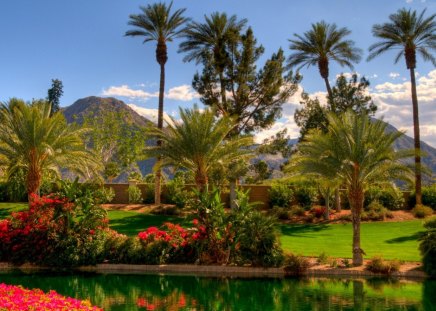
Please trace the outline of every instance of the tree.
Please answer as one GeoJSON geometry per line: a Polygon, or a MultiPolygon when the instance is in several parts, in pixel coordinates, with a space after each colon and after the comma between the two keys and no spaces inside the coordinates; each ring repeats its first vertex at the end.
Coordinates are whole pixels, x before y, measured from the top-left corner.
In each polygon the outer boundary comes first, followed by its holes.
{"type": "Polygon", "coordinates": [[[238,21],[235,15],[228,17],[226,13],[213,12],[210,17],[205,16],[205,23],[194,22],[189,23],[184,34],[185,39],[180,45],[179,52],[183,52],[188,54],[184,57],[184,61],[191,61],[195,60],[198,65],[201,62],[209,65],[211,69],[217,73],[219,77],[221,100],[216,103],[218,108],[223,111],[226,104],[226,90],[224,74],[226,68],[231,60],[230,53],[232,48],[237,45],[238,38],[241,31],[245,26],[247,20],[245,19],[238,21]]]}
{"type": "Polygon", "coordinates": [[[251,151],[247,148],[252,142],[252,137],[235,137],[231,139],[225,139],[233,128],[235,124],[230,119],[225,117],[216,120],[213,111],[209,110],[202,112],[195,106],[192,110],[188,109],[180,109],[180,114],[181,122],[179,123],[173,120],[173,124],[169,124],[165,131],[155,128],[150,128],[150,137],[156,137],[164,142],[162,145],[149,147],[146,152],[149,156],[161,156],[163,160],[162,165],[167,166],[173,166],[186,169],[193,172],[196,185],[200,189],[204,190],[209,181],[209,174],[212,168],[218,163],[226,166],[248,156],[251,151]]]}
{"type": "Polygon", "coordinates": [[[12,99],[0,105],[0,166],[7,166],[7,175],[12,176],[21,169],[25,170],[27,192],[29,196],[33,193],[37,193],[41,184],[43,173],[53,172],[60,176],[60,168],[66,168],[85,176],[94,173],[101,169],[101,165],[94,154],[87,150],[81,137],[87,129],[80,129],[72,125],[68,125],[61,112],[54,113],[50,118],[51,110],[51,103],[44,101],[37,101],[29,105],[18,99],[12,99]]]}
{"type": "Polygon", "coordinates": [[[429,18],[424,18],[425,10],[418,15],[416,11],[407,10],[404,8],[389,16],[390,22],[374,25],[372,29],[373,36],[377,37],[380,41],[370,46],[368,60],[371,60],[384,53],[391,50],[399,51],[395,58],[396,64],[404,54],[407,68],[410,72],[413,113],[415,157],[415,182],[416,204],[422,204],[421,178],[422,172],[420,149],[420,136],[419,119],[418,102],[415,75],[415,71],[417,60],[417,53],[420,54],[425,61],[431,61],[436,67],[436,59],[432,52],[436,51],[436,14],[432,14],[429,18]]]}
{"type": "MultiPolygon", "coordinates": [[[[141,6],[142,14],[131,14],[128,24],[135,28],[126,32],[125,36],[139,36],[144,38],[144,43],[151,41],[157,41],[156,56],[157,63],[160,65],[160,79],[159,96],[158,119],[157,129],[162,130],[163,126],[164,93],[165,85],[165,65],[168,59],[167,52],[167,42],[171,42],[182,35],[185,29],[182,27],[189,19],[182,16],[186,9],[178,9],[173,13],[171,12],[172,2],[168,5],[162,2],[149,5],[145,7],[141,6]]],[[[161,172],[159,168],[156,172],[155,187],[155,204],[160,204],[161,188],[161,172]]],[[[161,145],[161,140],[157,140],[157,146],[161,145]]],[[[160,158],[157,162],[159,165],[160,158]]]]}
{"type": "Polygon", "coordinates": [[[306,174],[330,180],[336,180],[345,185],[351,208],[353,228],[353,264],[357,266],[363,263],[363,251],[360,245],[360,219],[363,208],[365,191],[371,185],[390,182],[395,179],[408,179],[412,170],[397,161],[411,155],[411,152],[401,151],[394,151],[393,142],[404,133],[398,132],[385,133],[387,123],[379,120],[372,120],[365,114],[356,114],[350,110],[338,116],[330,112],[327,116],[329,125],[327,133],[323,133],[319,130],[314,130],[308,133],[304,141],[300,143],[298,153],[292,158],[288,171],[301,174],[306,174]]]}
{"type": "Polygon", "coordinates": [[[290,137],[287,133],[287,129],[285,128],[272,136],[263,140],[262,144],[260,144],[257,150],[259,154],[271,154],[275,155],[279,153],[285,158],[289,158],[293,152],[292,147],[289,142],[290,137]]]}
{"type": "Polygon", "coordinates": [[[344,39],[352,32],[345,28],[337,28],[336,24],[329,24],[324,21],[312,24],[312,29],[306,32],[302,35],[294,34],[297,39],[289,40],[291,43],[289,48],[295,52],[289,56],[288,61],[289,66],[293,67],[297,66],[299,69],[305,66],[310,66],[317,65],[321,76],[325,83],[329,97],[332,97],[332,92],[328,78],[329,76],[329,62],[332,60],[336,62],[341,66],[346,66],[353,70],[353,62],[360,62],[362,50],[354,47],[354,41],[344,39]]]}
{"type": "Polygon", "coordinates": [[[110,162],[106,164],[104,170],[104,177],[110,182],[108,183],[112,183],[113,179],[117,177],[121,172],[121,170],[117,162],[110,162]]]}
{"type": "Polygon", "coordinates": [[[50,102],[51,106],[51,113],[52,115],[60,110],[60,97],[62,97],[63,93],[63,85],[61,80],[57,79],[52,79],[52,87],[48,90],[48,94],[47,99],[50,102]]]}
{"type": "Polygon", "coordinates": [[[313,99],[306,93],[302,92],[302,100],[300,103],[304,106],[300,109],[296,109],[294,116],[295,123],[300,127],[300,141],[303,140],[307,132],[311,129],[317,128],[324,132],[327,132],[328,120],[326,116],[329,111],[338,114],[343,113],[350,109],[359,114],[366,114],[373,116],[378,109],[368,94],[369,81],[364,77],[358,78],[357,74],[353,74],[348,81],[342,73],[337,79],[335,85],[332,90],[332,95],[329,99],[326,106],[322,106],[317,98],[313,99]]]}

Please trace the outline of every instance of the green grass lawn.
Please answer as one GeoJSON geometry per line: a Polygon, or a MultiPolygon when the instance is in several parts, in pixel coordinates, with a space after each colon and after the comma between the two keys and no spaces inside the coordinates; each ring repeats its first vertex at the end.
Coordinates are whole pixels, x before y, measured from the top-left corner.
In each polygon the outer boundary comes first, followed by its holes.
{"type": "MultiPolygon", "coordinates": [[[[280,238],[283,248],[287,251],[308,256],[317,256],[324,251],[328,256],[339,257],[351,257],[352,228],[350,224],[315,225],[305,224],[291,224],[289,225],[280,225],[278,230],[282,233],[280,238]]],[[[419,220],[400,222],[382,222],[363,223],[361,227],[361,239],[362,247],[367,254],[364,258],[369,258],[376,255],[381,255],[387,259],[399,259],[409,261],[420,261],[417,238],[420,232],[424,230],[422,225],[423,221],[419,220]]],[[[110,227],[121,233],[132,236],[151,226],[160,226],[165,222],[179,223],[183,226],[189,226],[189,220],[175,216],[169,216],[145,214],[132,211],[109,211],[110,227]]],[[[11,212],[25,209],[28,205],[20,203],[0,203],[0,219],[6,217],[11,212]]]]}

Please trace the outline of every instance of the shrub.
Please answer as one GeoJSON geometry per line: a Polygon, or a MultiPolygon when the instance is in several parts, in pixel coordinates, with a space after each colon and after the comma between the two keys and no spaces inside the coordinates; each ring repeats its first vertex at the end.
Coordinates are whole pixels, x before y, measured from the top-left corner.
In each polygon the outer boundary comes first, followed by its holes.
{"type": "Polygon", "coordinates": [[[9,199],[8,194],[7,183],[5,182],[0,182],[0,202],[7,202],[9,199]]]}
{"type": "Polygon", "coordinates": [[[175,204],[179,208],[183,208],[188,202],[192,197],[191,192],[185,189],[185,183],[183,178],[178,177],[166,183],[165,187],[166,186],[164,194],[164,202],[170,204],[175,204]]]}
{"type": "Polygon", "coordinates": [[[135,185],[129,185],[128,189],[127,190],[129,199],[129,203],[133,204],[138,203],[142,203],[143,199],[142,198],[142,194],[140,189],[135,185]]]}
{"type": "Polygon", "coordinates": [[[153,204],[154,202],[154,193],[155,189],[154,188],[154,184],[150,183],[146,183],[145,185],[144,183],[143,202],[145,204],[153,204]]]}
{"type": "Polygon", "coordinates": [[[393,217],[392,213],[389,211],[381,204],[377,201],[372,201],[368,207],[367,206],[367,210],[362,213],[361,218],[362,220],[367,221],[380,221],[385,219],[386,218],[393,217]]]}
{"type": "Polygon", "coordinates": [[[326,207],[316,206],[311,209],[310,212],[314,217],[320,219],[318,218],[322,218],[326,211],[326,207]]]}
{"type": "Polygon", "coordinates": [[[110,187],[108,188],[107,188],[103,186],[101,188],[97,189],[94,193],[97,203],[104,204],[110,203],[114,198],[115,197],[115,193],[114,189],[110,187]]]}
{"type": "MultiPolygon", "coordinates": [[[[436,184],[432,184],[434,185],[422,187],[422,204],[430,207],[434,210],[436,210],[436,184]]],[[[409,198],[409,206],[411,207],[415,206],[415,194],[416,193],[412,192],[409,198]]]]}
{"type": "Polygon", "coordinates": [[[290,209],[290,211],[291,215],[296,216],[302,217],[305,216],[305,209],[302,207],[298,205],[293,205],[290,209]]]}
{"type": "Polygon", "coordinates": [[[299,276],[305,274],[306,270],[307,271],[310,266],[309,260],[306,258],[302,256],[288,253],[284,255],[284,265],[283,267],[286,274],[287,275],[299,276]]]}
{"type": "Polygon", "coordinates": [[[365,193],[365,200],[364,204],[366,208],[374,201],[376,201],[389,210],[399,210],[403,208],[405,201],[402,193],[397,187],[383,189],[378,187],[370,187],[365,193]]]}
{"type": "Polygon", "coordinates": [[[424,218],[433,215],[433,209],[427,206],[421,205],[416,205],[411,211],[416,218],[424,218]]]}
{"type": "Polygon", "coordinates": [[[276,182],[271,185],[271,187],[269,191],[269,203],[270,207],[289,207],[291,204],[294,198],[293,190],[287,184],[278,182],[276,182]]]}
{"type": "Polygon", "coordinates": [[[426,231],[419,237],[420,243],[419,248],[421,253],[424,271],[431,277],[436,277],[436,217],[435,217],[428,220],[424,225],[426,231]]]}
{"type": "Polygon", "coordinates": [[[317,263],[320,264],[327,264],[330,258],[328,256],[325,252],[323,252],[318,256],[317,261],[317,263]]]}
{"type": "Polygon", "coordinates": [[[296,202],[297,203],[303,207],[307,209],[311,208],[312,205],[318,201],[318,191],[316,187],[314,186],[312,182],[302,182],[300,183],[292,185],[294,186],[293,191],[294,189],[294,198],[296,202]]]}
{"type": "Polygon", "coordinates": [[[366,269],[371,272],[376,273],[386,274],[388,275],[393,273],[399,271],[400,266],[400,262],[398,260],[388,261],[383,260],[383,258],[378,256],[374,256],[366,265],[366,269]]]}

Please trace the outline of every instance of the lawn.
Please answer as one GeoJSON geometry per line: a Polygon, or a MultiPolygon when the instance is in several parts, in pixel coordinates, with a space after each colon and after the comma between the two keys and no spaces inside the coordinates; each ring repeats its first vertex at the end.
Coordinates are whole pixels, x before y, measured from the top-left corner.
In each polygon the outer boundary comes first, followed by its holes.
{"type": "MultiPolygon", "coordinates": [[[[350,224],[315,225],[297,224],[279,225],[280,238],[283,248],[287,251],[308,256],[317,256],[324,251],[328,256],[338,257],[351,257],[352,228],[350,224]]],[[[381,255],[387,259],[399,259],[409,261],[421,261],[418,249],[418,240],[419,232],[423,231],[423,221],[419,220],[401,222],[384,222],[362,223],[361,230],[362,248],[367,254],[364,258],[369,258],[376,255],[381,255]]],[[[187,227],[191,221],[175,216],[169,216],[145,214],[132,211],[109,211],[110,227],[118,232],[129,235],[134,235],[150,226],[160,226],[165,222],[178,223],[187,227]]],[[[10,212],[25,209],[28,205],[17,203],[0,203],[0,218],[6,217],[10,212]]]]}

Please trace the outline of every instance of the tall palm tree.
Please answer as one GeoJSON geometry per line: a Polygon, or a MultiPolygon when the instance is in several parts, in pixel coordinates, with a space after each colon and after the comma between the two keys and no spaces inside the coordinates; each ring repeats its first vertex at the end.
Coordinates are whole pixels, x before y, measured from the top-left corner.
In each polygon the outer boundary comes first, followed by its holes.
{"type": "Polygon", "coordinates": [[[101,168],[101,164],[96,161],[97,157],[86,149],[82,137],[86,129],[79,129],[72,125],[68,125],[61,112],[56,112],[50,118],[51,110],[51,103],[46,101],[37,101],[30,105],[19,99],[12,99],[7,103],[0,104],[0,165],[7,168],[7,176],[11,176],[20,170],[24,170],[26,174],[26,186],[28,194],[37,193],[41,185],[43,173],[48,172],[53,172],[59,175],[61,168],[67,168],[85,176],[92,172],[96,172],[101,168]]]}
{"type": "Polygon", "coordinates": [[[202,112],[195,106],[192,110],[188,109],[180,109],[181,122],[177,122],[173,120],[173,124],[169,124],[165,131],[156,128],[150,129],[150,133],[151,137],[157,137],[163,141],[162,146],[150,147],[146,151],[149,156],[161,156],[163,160],[162,165],[166,166],[170,165],[184,168],[194,173],[195,181],[199,189],[204,189],[208,182],[208,176],[211,169],[217,164],[226,165],[236,162],[242,158],[249,156],[250,151],[247,147],[252,144],[252,137],[236,137],[231,139],[227,139],[229,132],[233,130],[234,124],[229,118],[225,117],[216,120],[214,112],[210,109],[202,112]]]}
{"type": "Polygon", "coordinates": [[[328,78],[329,76],[329,61],[336,61],[340,66],[346,66],[353,70],[353,62],[360,62],[362,50],[354,47],[354,42],[351,40],[344,39],[352,32],[345,28],[337,28],[336,24],[329,24],[324,21],[312,24],[312,29],[304,33],[303,36],[294,33],[295,39],[290,39],[290,50],[296,51],[288,57],[288,63],[290,67],[297,67],[300,69],[305,66],[318,66],[319,72],[325,83],[329,97],[332,98],[332,92],[328,78]]]}
{"type": "Polygon", "coordinates": [[[235,15],[228,17],[226,13],[213,12],[210,17],[205,16],[205,23],[190,22],[184,34],[185,40],[180,45],[179,52],[185,52],[188,54],[184,57],[184,61],[191,61],[195,60],[197,64],[203,61],[208,57],[212,57],[212,62],[215,69],[219,76],[221,97],[221,105],[225,106],[226,100],[226,91],[224,77],[224,70],[229,61],[229,55],[228,50],[237,44],[241,30],[245,27],[247,20],[243,19],[238,21],[235,15]]]}
{"type": "Polygon", "coordinates": [[[370,46],[368,60],[370,60],[388,51],[393,50],[399,51],[395,59],[396,64],[404,54],[407,68],[410,72],[412,102],[413,110],[414,135],[415,157],[415,182],[416,204],[422,204],[421,182],[421,178],[420,133],[419,122],[418,101],[416,88],[415,71],[417,61],[416,54],[420,54],[425,61],[431,61],[436,67],[436,59],[433,53],[436,51],[436,14],[433,14],[427,18],[424,18],[425,10],[418,15],[416,11],[407,10],[404,8],[389,16],[390,22],[374,25],[372,29],[373,35],[381,40],[370,46]]]}
{"type": "Polygon", "coordinates": [[[331,180],[338,179],[346,187],[352,213],[353,235],[352,251],[353,255],[353,264],[357,266],[363,264],[363,251],[360,244],[360,219],[363,208],[365,191],[370,186],[376,183],[385,183],[390,184],[389,180],[398,179],[407,179],[413,175],[412,171],[397,160],[413,155],[412,151],[394,151],[393,142],[404,133],[398,132],[386,133],[387,123],[379,120],[372,121],[366,114],[356,114],[350,110],[338,116],[331,112],[328,116],[328,133],[323,133],[318,130],[312,131],[306,136],[306,140],[300,143],[297,155],[292,158],[288,171],[300,173],[331,180]]]}
{"type": "MultiPolygon", "coordinates": [[[[145,7],[141,6],[142,14],[131,14],[128,24],[135,28],[126,32],[124,36],[139,36],[144,38],[143,43],[151,41],[157,41],[156,55],[156,59],[160,67],[159,107],[158,108],[158,128],[163,129],[163,110],[164,100],[165,78],[165,65],[168,59],[167,52],[167,42],[171,42],[176,38],[181,36],[184,30],[183,26],[189,19],[182,16],[186,9],[178,9],[173,13],[171,12],[172,2],[168,5],[162,2],[150,4],[145,7]]],[[[156,172],[155,185],[155,204],[160,204],[161,188],[161,172],[159,168],[156,172]]],[[[157,145],[161,144],[161,140],[157,140],[157,145]]]]}
{"type": "MultiPolygon", "coordinates": [[[[312,29],[302,35],[294,34],[297,39],[289,40],[291,43],[289,48],[295,52],[288,57],[288,66],[300,69],[305,66],[318,66],[319,72],[325,83],[329,99],[333,101],[333,93],[328,79],[329,75],[329,61],[336,61],[341,67],[346,66],[353,70],[353,62],[360,62],[362,51],[354,46],[353,40],[347,40],[344,38],[352,32],[344,27],[338,29],[337,24],[329,24],[324,21],[312,24],[312,29]]],[[[339,188],[335,189],[335,209],[340,210],[341,208],[339,188]]]]}

